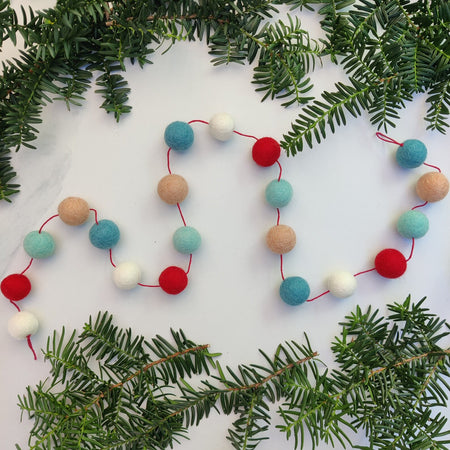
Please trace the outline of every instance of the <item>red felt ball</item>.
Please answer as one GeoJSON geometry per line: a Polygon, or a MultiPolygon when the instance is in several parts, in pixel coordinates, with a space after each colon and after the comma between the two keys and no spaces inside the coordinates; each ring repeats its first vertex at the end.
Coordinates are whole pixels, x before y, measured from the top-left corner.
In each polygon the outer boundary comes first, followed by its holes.
{"type": "Polygon", "coordinates": [[[375,268],[378,273],[382,276],[391,279],[400,277],[406,271],[407,265],[406,259],[402,253],[395,249],[384,249],[378,253],[375,259],[375,268]]]}
{"type": "Polygon", "coordinates": [[[268,137],[264,137],[257,140],[252,149],[252,155],[253,159],[257,164],[261,166],[266,167],[273,165],[279,158],[281,153],[281,149],[279,143],[275,139],[268,137]]]}
{"type": "Polygon", "coordinates": [[[159,280],[159,285],[166,293],[174,295],[178,294],[183,291],[186,287],[188,283],[188,279],[187,275],[184,270],[179,267],[174,266],[170,266],[165,269],[160,275],[159,280]]]}
{"type": "Polygon", "coordinates": [[[21,274],[11,274],[2,280],[0,287],[1,291],[5,297],[11,301],[17,301],[21,300],[27,296],[31,290],[31,284],[29,280],[25,275],[21,274]]]}

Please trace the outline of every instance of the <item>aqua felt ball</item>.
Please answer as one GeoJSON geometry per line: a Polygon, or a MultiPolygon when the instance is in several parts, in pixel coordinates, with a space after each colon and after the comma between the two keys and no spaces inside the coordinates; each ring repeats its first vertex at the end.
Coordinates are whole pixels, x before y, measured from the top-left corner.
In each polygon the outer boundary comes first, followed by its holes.
{"type": "Polygon", "coordinates": [[[119,229],[115,223],[110,220],[104,219],[99,221],[90,228],[89,234],[89,238],[91,243],[96,247],[102,249],[109,249],[116,245],[120,238],[120,233],[119,229]]]}
{"type": "Polygon", "coordinates": [[[175,121],[168,125],[165,130],[164,137],[166,144],[172,149],[176,151],[184,151],[188,149],[193,144],[194,138],[194,133],[191,125],[185,122],[179,121],[175,121]]]}
{"type": "Polygon", "coordinates": [[[281,179],[275,179],[270,182],[267,186],[265,192],[265,197],[267,202],[272,206],[276,208],[282,207],[287,205],[291,201],[293,194],[293,189],[290,183],[285,180],[281,179]]]}
{"type": "Polygon", "coordinates": [[[383,277],[392,279],[397,278],[403,275],[406,270],[407,266],[407,261],[402,253],[395,249],[388,248],[383,250],[378,253],[375,259],[375,268],[378,273],[383,277]]]}
{"type": "Polygon", "coordinates": [[[185,289],[188,283],[188,278],[186,272],[182,268],[174,266],[170,266],[165,269],[161,273],[159,277],[159,284],[162,290],[167,293],[173,295],[179,294],[181,292],[185,289]]]}
{"type": "Polygon", "coordinates": [[[421,141],[414,139],[410,139],[403,142],[403,144],[399,146],[396,152],[396,158],[397,162],[401,167],[406,168],[414,168],[418,167],[423,164],[426,159],[427,155],[427,150],[425,145],[421,141]]]}
{"type": "Polygon", "coordinates": [[[173,244],[176,250],[184,254],[191,254],[200,247],[201,243],[201,236],[198,231],[194,228],[189,226],[183,226],[176,230],[173,236],[173,244]]]}
{"type": "Polygon", "coordinates": [[[55,242],[52,236],[48,232],[42,231],[33,231],[27,234],[23,242],[23,246],[28,255],[33,258],[40,259],[49,257],[53,255],[55,250],[55,242]]]}
{"type": "Polygon", "coordinates": [[[0,285],[1,292],[8,300],[13,301],[18,301],[23,299],[30,293],[31,289],[31,284],[29,280],[25,275],[21,274],[11,274],[3,279],[0,285]]]}
{"type": "Polygon", "coordinates": [[[295,306],[304,303],[308,298],[310,294],[310,289],[309,285],[306,280],[301,277],[293,276],[284,279],[280,286],[279,292],[282,299],[287,304],[295,306]]]}
{"type": "Polygon", "coordinates": [[[428,232],[429,226],[429,221],[426,215],[419,211],[415,210],[409,210],[401,215],[397,222],[397,229],[400,235],[407,238],[419,238],[424,236],[428,232]]]}
{"type": "Polygon", "coordinates": [[[275,139],[268,137],[264,137],[257,140],[252,149],[252,157],[255,162],[259,165],[264,167],[268,167],[272,165],[279,159],[281,152],[281,148],[279,144],[275,139]]]}

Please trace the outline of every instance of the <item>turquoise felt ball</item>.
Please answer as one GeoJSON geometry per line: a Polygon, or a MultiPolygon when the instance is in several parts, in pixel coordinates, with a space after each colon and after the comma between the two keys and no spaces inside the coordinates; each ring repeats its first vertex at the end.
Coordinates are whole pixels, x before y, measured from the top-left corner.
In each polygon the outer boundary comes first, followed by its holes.
{"type": "Polygon", "coordinates": [[[304,303],[308,298],[310,294],[310,289],[309,285],[306,280],[301,277],[293,276],[284,279],[280,286],[280,291],[279,289],[280,296],[285,303],[295,306],[304,303]]]}
{"type": "Polygon", "coordinates": [[[173,236],[173,244],[176,250],[184,254],[191,254],[200,247],[201,241],[201,237],[199,233],[195,228],[188,226],[183,226],[176,230],[173,236]]]}
{"type": "Polygon", "coordinates": [[[175,121],[167,126],[164,134],[164,138],[167,145],[172,149],[176,151],[184,151],[188,149],[193,143],[194,137],[194,133],[192,127],[188,123],[180,121],[175,121]]]}
{"type": "Polygon", "coordinates": [[[268,184],[265,191],[265,197],[267,202],[272,206],[276,208],[282,207],[287,205],[291,201],[293,194],[293,189],[290,183],[285,180],[281,179],[278,182],[278,179],[275,179],[268,184]]]}
{"type": "Polygon", "coordinates": [[[91,228],[89,232],[89,238],[92,244],[96,247],[102,249],[109,249],[116,245],[120,238],[120,232],[118,227],[113,221],[104,219],[99,221],[98,224],[94,224],[91,228]]]}
{"type": "Polygon", "coordinates": [[[55,243],[53,237],[48,233],[44,231],[41,232],[37,231],[33,231],[27,234],[23,242],[23,246],[25,250],[30,257],[39,259],[46,258],[53,255],[55,248],[55,243]]]}
{"type": "Polygon", "coordinates": [[[401,167],[406,168],[414,168],[418,167],[423,164],[426,159],[427,155],[427,150],[425,145],[421,141],[414,139],[403,141],[403,145],[399,146],[396,152],[396,158],[397,162],[401,167]]]}
{"type": "Polygon", "coordinates": [[[425,214],[419,211],[415,210],[409,210],[401,215],[397,222],[397,229],[400,235],[407,238],[419,238],[424,236],[428,231],[429,227],[429,223],[428,219],[425,214]]]}

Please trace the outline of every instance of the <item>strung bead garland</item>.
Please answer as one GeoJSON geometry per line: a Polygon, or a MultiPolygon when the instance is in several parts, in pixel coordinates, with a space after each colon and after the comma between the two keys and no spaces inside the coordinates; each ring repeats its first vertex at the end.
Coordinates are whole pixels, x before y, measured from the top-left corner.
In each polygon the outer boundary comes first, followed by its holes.
{"type": "Polygon", "coordinates": [[[443,199],[449,191],[449,182],[438,167],[425,163],[428,151],[423,143],[414,139],[399,143],[380,132],[375,135],[384,141],[398,145],[395,158],[400,167],[410,169],[425,165],[435,170],[421,176],[416,185],[417,196],[424,202],[403,213],[396,222],[399,235],[412,240],[411,252],[407,259],[399,250],[389,248],[381,250],[374,259],[374,267],[354,274],[340,270],[333,273],[325,280],[328,290],[310,299],[309,283],[300,276],[284,277],[283,264],[283,255],[293,250],[296,244],[296,234],[293,228],[280,222],[280,208],[287,206],[292,199],[293,191],[291,184],[282,178],[282,167],[279,161],[281,150],[279,143],[271,137],[260,138],[235,131],[232,116],[222,113],[212,117],[210,121],[194,120],[189,122],[175,121],[168,125],[164,133],[164,139],[167,145],[167,167],[169,173],[160,180],[157,187],[158,196],[168,204],[177,206],[183,225],[174,232],[172,240],[175,249],[182,254],[190,255],[187,269],[170,265],[160,273],[157,284],[142,284],[141,279],[141,268],[130,260],[115,265],[112,255],[112,248],[120,241],[120,230],[113,221],[106,219],[98,220],[97,210],[90,207],[85,200],[77,197],[68,197],[59,204],[58,213],[46,220],[39,230],[28,233],[23,242],[24,249],[31,259],[27,267],[20,273],[10,274],[1,281],[0,291],[19,311],[9,320],[8,329],[11,335],[19,339],[26,338],[36,360],[30,337],[37,331],[39,326],[37,318],[31,313],[20,309],[17,303],[27,297],[31,291],[31,282],[25,274],[35,259],[49,258],[54,253],[56,246],[53,237],[42,228],[58,216],[66,225],[75,226],[85,224],[93,211],[95,222],[89,230],[89,239],[92,245],[100,249],[109,251],[110,262],[114,268],[112,278],[118,288],[128,290],[137,286],[160,288],[168,294],[177,295],[186,289],[192,261],[192,255],[201,246],[201,234],[193,227],[187,225],[180,205],[187,197],[189,190],[187,181],[180,175],[172,173],[170,162],[171,151],[184,152],[189,150],[194,141],[193,123],[208,124],[210,134],[219,141],[229,140],[235,134],[255,140],[252,149],[252,158],[257,165],[264,167],[278,166],[279,172],[278,177],[269,182],[265,190],[265,199],[277,212],[277,223],[269,229],[266,235],[266,243],[269,249],[280,256],[281,283],[279,289],[280,298],[288,305],[297,305],[315,300],[329,293],[338,298],[346,298],[353,294],[356,288],[356,276],[374,271],[386,278],[399,278],[406,270],[408,261],[412,258],[415,239],[422,237],[427,233],[429,226],[427,216],[416,209],[443,199]]]}

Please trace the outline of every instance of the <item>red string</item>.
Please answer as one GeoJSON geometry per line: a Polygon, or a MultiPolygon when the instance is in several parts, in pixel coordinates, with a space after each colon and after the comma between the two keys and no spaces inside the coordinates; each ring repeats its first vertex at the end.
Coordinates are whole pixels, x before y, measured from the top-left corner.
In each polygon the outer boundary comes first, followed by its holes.
{"type": "Polygon", "coordinates": [[[34,259],[32,257],[28,265],[21,273],[22,275],[29,269],[32,264],[34,259]]]}
{"type": "Polygon", "coordinates": [[[116,265],[113,261],[112,256],[112,250],[110,247],[109,252],[110,261],[113,267],[116,267],[116,265]]]}
{"type": "Polygon", "coordinates": [[[412,244],[410,254],[408,258],[409,259],[406,259],[407,262],[410,261],[413,255],[415,244],[415,240],[416,239],[412,238],[412,244]]]}
{"type": "Polygon", "coordinates": [[[188,267],[186,273],[187,274],[189,274],[191,268],[192,260],[192,254],[190,254],[189,262],[188,267]]]}
{"type": "Polygon", "coordinates": [[[282,167],[279,161],[277,159],[276,163],[278,164],[280,171],[279,170],[278,183],[281,179],[282,173],[282,167]]]}
{"type": "Polygon", "coordinates": [[[153,287],[157,288],[155,287],[160,287],[160,285],[151,285],[140,283],[138,283],[139,286],[144,287],[149,287],[153,288],[153,287]]]}
{"type": "Polygon", "coordinates": [[[198,122],[196,123],[202,123],[207,125],[210,123],[208,122],[203,120],[197,119],[193,119],[195,120],[192,120],[188,122],[190,124],[198,122]]]}
{"type": "Polygon", "coordinates": [[[89,209],[94,212],[94,216],[96,224],[98,225],[98,213],[96,209],[92,208],[89,209]]]}
{"type": "Polygon", "coordinates": [[[19,306],[12,300],[10,300],[10,303],[19,311],[17,312],[21,312],[21,310],[19,306]]]}
{"type": "Polygon", "coordinates": [[[186,222],[184,218],[183,214],[181,210],[180,204],[178,202],[177,205],[181,218],[183,222],[184,226],[186,226],[186,222]]]}
{"type": "Polygon", "coordinates": [[[169,174],[173,174],[172,173],[170,165],[170,154],[171,148],[169,148],[167,152],[167,165],[169,174]]]}
{"type": "Polygon", "coordinates": [[[439,172],[441,173],[441,169],[437,166],[426,163],[424,163],[424,165],[435,169],[439,172]]]}
{"type": "Polygon", "coordinates": [[[27,337],[27,341],[28,345],[32,352],[34,356],[34,359],[37,360],[37,356],[32,344],[31,339],[31,335],[28,335],[27,337]]]}
{"type": "Polygon", "coordinates": [[[376,136],[381,140],[386,142],[395,144],[401,146],[405,145],[404,144],[399,142],[380,132],[376,132],[376,136]]]}
{"type": "Polygon", "coordinates": [[[426,206],[428,203],[428,201],[427,201],[422,204],[417,205],[410,209],[414,210],[418,208],[420,208],[426,206]]]}
{"type": "Polygon", "coordinates": [[[353,275],[355,276],[355,277],[360,275],[368,273],[373,271],[377,269],[375,267],[373,268],[359,272],[353,275]]]}
{"type": "Polygon", "coordinates": [[[57,213],[56,215],[54,215],[47,219],[42,225],[39,230],[39,233],[41,233],[44,226],[53,219],[59,216],[57,213]]]}
{"type": "Polygon", "coordinates": [[[285,278],[283,270],[283,254],[280,254],[280,267],[281,277],[284,282],[285,278]]]}
{"type": "Polygon", "coordinates": [[[237,131],[235,130],[233,130],[233,133],[237,134],[241,136],[251,138],[257,141],[258,141],[258,138],[252,135],[245,134],[237,131]]]}
{"type": "Polygon", "coordinates": [[[277,208],[277,225],[281,224],[280,223],[280,210],[281,209],[277,208]]]}
{"type": "Polygon", "coordinates": [[[330,291],[328,290],[324,292],[313,298],[307,300],[307,302],[310,302],[315,300],[329,293],[330,291]]]}

